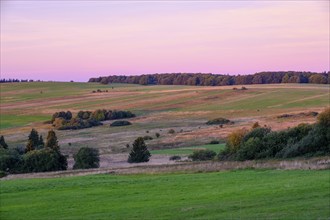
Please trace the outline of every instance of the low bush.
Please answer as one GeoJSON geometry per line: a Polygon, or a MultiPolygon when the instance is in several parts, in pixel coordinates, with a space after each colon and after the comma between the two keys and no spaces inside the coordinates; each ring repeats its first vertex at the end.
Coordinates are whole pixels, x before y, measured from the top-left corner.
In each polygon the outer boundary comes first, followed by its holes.
{"type": "Polygon", "coordinates": [[[191,159],[194,161],[200,161],[211,160],[216,156],[216,152],[213,151],[208,149],[204,149],[206,150],[197,150],[195,151],[190,155],[187,157],[191,159]]]}
{"type": "Polygon", "coordinates": [[[159,133],[155,133],[156,138],[159,138],[160,136],[160,134],[159,133]]]}
{"type": "Polygon", "coordinates": [[[110,127],[121,126],[127,126],[132,124],[128,121],[122,120],[120,121],[116,121],[110,124],[110,127]]]}
{"type": "Polygon", "coordinates": [[[208,144],[218,144],[221,143],[217,140],[213,140],[208,144]]]}
{"type": "Polygon", "coordinates": [[[171,129],[167,132],[170,134],[174,134],[175,132],[175,130],[173,129],[171,129]]]}
{"type": "Polygon", "coordinates": [[[154,139],[150,136],[145,136],[144,135],[143,140],[152,140],[154,139]]]}
{"type": "Polygon", "coordinates": [[[98,168],[99,166],[100,159],[99,158],[99,153],[98,149],[83,147],[84,148],[80,148],[78,152],[74,155],[74,159],[75,163],[73,167],[73,169],[83,169],[98,168]]]}
{"type": "Polygon", "coordinates": [[[181,156],[175,155],[173,156],[172,156],[168,159],[171,160],[181,160],[181,156]]]}
{"type": "Polygon", "coordinates": [[[210,120],[205,123],[208,125],[222,125],[231,123],[232,122],[228,119],[224,118],[219,117],[221,118],[215,118],[217,119],[210,120]]]}

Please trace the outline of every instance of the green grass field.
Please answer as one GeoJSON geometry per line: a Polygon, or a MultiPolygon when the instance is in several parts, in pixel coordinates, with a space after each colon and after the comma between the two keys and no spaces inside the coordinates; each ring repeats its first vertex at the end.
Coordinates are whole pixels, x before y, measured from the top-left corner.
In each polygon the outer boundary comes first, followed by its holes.
{"type": "Polygon", "coordinates": [[[1,195],[0,218],[8,220],[25,219],[159,219],[297,219],[301,220],[320,219],[330,219],[330,190],[330,170],[321,171],[301,170],[292,171],[270,170],[239,170],[234,171],[207,173],[185,174],[127,175],[93,175],[81,177],[74,177],[47,179],[22,179],[1,181],[1,195]]]}
{"type": "Polygon", "coordinates": [[[225,148],[225,144],[209,144],[207,145],[196,146],[188,147],[177,148],[158,150],[152,150],[151,153],[152,155],[155,154],[175,155],[188,155],[192,153],[193,153],[194,150],[202,150],[207,149],[215,151],[217,153],[219,153],[219,151],[224,149],[225,148]]]}

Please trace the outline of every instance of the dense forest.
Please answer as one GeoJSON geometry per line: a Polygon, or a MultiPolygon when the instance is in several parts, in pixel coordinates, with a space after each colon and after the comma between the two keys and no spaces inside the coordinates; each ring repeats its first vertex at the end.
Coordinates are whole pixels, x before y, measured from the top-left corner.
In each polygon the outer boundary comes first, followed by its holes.
{"type": "Polygon", "coordinates": [[[171,73],[149,74],[129,76],[121,75],[114,75],[95,78],[90,78],[88,82],[98,82],[103,84],[114,83],[123,83],[147,85],[187,85],[210,86],[236,85],[251,84],[261,84],[284,83],[305,83],[326,84],[330,84],[330,77],[329,79],[330,72],[317,73],[313,72],[300,72],[288,71],[286,72],[263,72],[247,75],[223,75],[207,73],[171,73]]]}

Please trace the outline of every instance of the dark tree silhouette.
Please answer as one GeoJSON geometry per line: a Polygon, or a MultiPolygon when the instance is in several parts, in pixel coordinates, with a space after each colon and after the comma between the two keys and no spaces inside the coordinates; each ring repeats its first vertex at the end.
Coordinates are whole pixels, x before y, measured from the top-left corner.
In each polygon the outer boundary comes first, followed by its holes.
{"type": "Polygon", "coordinates": [[[151,155],[142,137],[140,137],[136,139],[133,144],[133,147],[129,155],[128,160],[129,163],[133,163],[148,162],[151,155]]]}

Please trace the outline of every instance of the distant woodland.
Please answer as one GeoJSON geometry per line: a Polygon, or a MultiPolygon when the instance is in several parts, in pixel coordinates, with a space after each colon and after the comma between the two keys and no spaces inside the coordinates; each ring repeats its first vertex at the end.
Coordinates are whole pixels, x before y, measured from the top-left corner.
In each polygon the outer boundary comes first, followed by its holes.
{"type": "Polygon", "coordinates": [[[172,73],[150,74],[129,76],[121,75],[113,75],[94,78],[90,78],[88,82],[98,82],[103,84],[116,83],[122,83],[146,85],[184,85],[207,86],[241,85],[252,84],[263,84],[286,83],[303,83],[326,84],[330,84],[330,77],[329,79],[330,72],[317,73],[313,72],[300,72],[288,71],[286,72],[263,72],[247,75],[225,75],[206,73],[172,73]]]}

